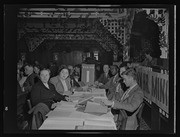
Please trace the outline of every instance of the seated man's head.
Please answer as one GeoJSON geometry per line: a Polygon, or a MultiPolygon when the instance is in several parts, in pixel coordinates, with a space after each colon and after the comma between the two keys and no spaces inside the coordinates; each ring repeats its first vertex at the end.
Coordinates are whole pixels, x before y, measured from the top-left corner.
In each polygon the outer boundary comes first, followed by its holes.
{"type": "Polygon", "coordinates": [[[103,71],[106,73],[108,73],[110,68],[109,67],[106,63],[103,67],[103,71]]]}
{"type": "Polygon", "coordinates": [[[43,83],[47,83],[49,81],[50,75],[50,71],[48,69],[44,69],[40,71],[40,78],[43,83]]]}
{"type": "Polygon", "coordinates": [[[124,84],[125,83],[127,87],[130,87],[137,83],[137,78],[136,73],[134,69],[130,68],[131,69],[128,69],[122,73],[122,76],[124,80],[124,84]]]}
{"type": "Polygon", "coordinates": [[[116,65],[112,65],[110,69],[111,73],[113,76],[117,74],[118,72],[118,66],[116,65]]]}
{"type": "Polygon", "coordinates": [[[73,66],[72,65],[68,65],[68,67],[70,75],[73,73],[73,66]]]}
{"type": "Polygon", "coordinates": [[[39,74],[40,70],[40,66],[39,65],[35,65],[33,69],[33,70],[35,74],[39,74]]]}
{"type": "Polygon", "coordinates": [[[81,67],[78,63],[78,65],[75,65],[74,68],[75,73],[79,73],[80,75],[81,67]]]}
{"type": "Polygon", "coordinates": [[[29,64],[27,64],[24,66],[25,70],[25,74],[28,75],[32,74],[33,72],[33,66],[29,64]]]}
{"type": "Polygon", "coordinates": [[[146,51],[145,53],[145,57],[149,59],[151,59],[152,58],[151,53],[150,51],[146,51]]]}
{"type": "Polygon", "coordinates": [[[122,66],[121,68],[120,66],[119,73],[121,77],[122,75],[122,73],[126,71],[127,67],[128,66],[122,66]]]}

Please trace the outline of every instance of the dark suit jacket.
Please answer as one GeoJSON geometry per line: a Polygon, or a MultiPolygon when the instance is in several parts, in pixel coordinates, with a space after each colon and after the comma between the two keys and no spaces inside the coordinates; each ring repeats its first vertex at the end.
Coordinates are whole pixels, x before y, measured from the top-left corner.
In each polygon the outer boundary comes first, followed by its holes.
{"type": "Polygon", "coordinates": [[[117,77],[114,76],[110,78],[110,80],[104,85],[99,88],[102,88],[107,89],[107,94],[106,94],[108,99],[111,100],[113,99],[116,89],[117,84],[118,86],[119,80],[119,75],[115,76],[117,77]],[[115,80],[114,78],[115,77],[115,80]]]}
{"type": "Polygon", "coordinates": [[[65,100],[65,96],[62,95],[58,93],[55,89],[54,85],[49,82],[48,81],[49,89],[40,81],[37,81],[39,82],[35,84],[32,89],[31,94],[31,101],[33,106],[37,105],[39,103],[45,103],[50,109],[51,107],[51,106],[54,101],[58,101],[65,100]]]}
{"type": "Polygon", "coordinates": [[[31,75],[29,75],[23,85],[24,88],[26,92],[31,92],[32,87],[35,83],[35,81],[34,81],[36,76],[33,72],[31,75]]]}
{"type": "Polygon", "coordinates": [[[97,81],[101,83],[105,84],[109,81],[110,77],[108,73],[107,78],[105,74],[106,73],[102,73],[98,79],[97,81]]]}

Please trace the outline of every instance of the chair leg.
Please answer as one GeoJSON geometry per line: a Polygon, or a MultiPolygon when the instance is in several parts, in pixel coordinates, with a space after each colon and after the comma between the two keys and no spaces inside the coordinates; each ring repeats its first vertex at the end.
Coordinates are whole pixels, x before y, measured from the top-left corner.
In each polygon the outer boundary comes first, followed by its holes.
{"type": "Polygon", "coordinates": [[[127,118],[122,120],[121,130],[125,130],[126,128],[126,126],[127,118]]]}

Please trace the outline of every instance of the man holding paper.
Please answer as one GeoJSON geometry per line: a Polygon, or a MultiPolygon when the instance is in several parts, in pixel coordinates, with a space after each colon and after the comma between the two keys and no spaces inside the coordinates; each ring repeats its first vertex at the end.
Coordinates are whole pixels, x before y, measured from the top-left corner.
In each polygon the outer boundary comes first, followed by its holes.
{"type": "MultiPolygon", "coordinates": [[[[127,87],[130,87],[126,91],[122,96],[120,101],[114,100],[115,101],[111,101],[107,100],[102,102],[102,105],[110,106],[115,109],[120,109],[120,113],[121,112],[119,117],[121,121],[125,120],[129,121],[128,120],[134,121],[133,120],[137,121],[136,116],[133,115],[139,107],[143,101],[144,94],[140,87],[138,86],[137,81],[136,73],[135,73],[134,69],[129,69],[122,73],[122,76],[127,87]],[[123,115],[124,114],[126,115],[123,115]]],[[[128,126],[134,129],[138,126],[136,125],[128,125],[126,124],[126,129],[128,129],[128,126]]],[[[132,122],[128,122],[126,123],[131,123],[132,122]]]]}

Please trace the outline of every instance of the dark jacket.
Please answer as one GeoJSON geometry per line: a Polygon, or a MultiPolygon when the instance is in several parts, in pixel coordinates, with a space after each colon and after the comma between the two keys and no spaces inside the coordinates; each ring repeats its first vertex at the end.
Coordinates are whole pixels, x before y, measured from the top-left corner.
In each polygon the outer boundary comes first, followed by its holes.
{"type": "Polygon", "coordinates": [[[31,94],[31,101],[33,106],[37,105],[39,103],[45,103],[50,109],[52,104],[55,100],[55,102],[63,100],[65,100],[65,96],[62,95],[58,93],[55,89],[54,85],[49,82],[48,81],[49,89],[40,81],[37,81],[39,82],[35,84],[32,89],[31,94]]]}
{"type": "Polygon", "coordinates": [[[23,85],[24,88],[26,92],[31,92],[32,87],[35,83],[34,78],[35,80],[36,75],[33,73],[30,75],[29,75],[23,85]]]}
{"type": "Polygon", "coordinates": [[[109,80],[110,78],[109,73],[106,78],[105,73],[102,73],[98,79],[97,81],[101,83],[106,84],[109,80]]]}
{"type": "Polygon", "coordinates": [[[113,99],[116,89],[116,87],[119,83],[119,78],[120,80],[119,75],[114,75],[116,76],[111,77],[108,82],[104,85],[100,86],[100,88],[108,89],[107,90],[107,94],[106,94],[108,99],[111,100],[113,99]]]}

